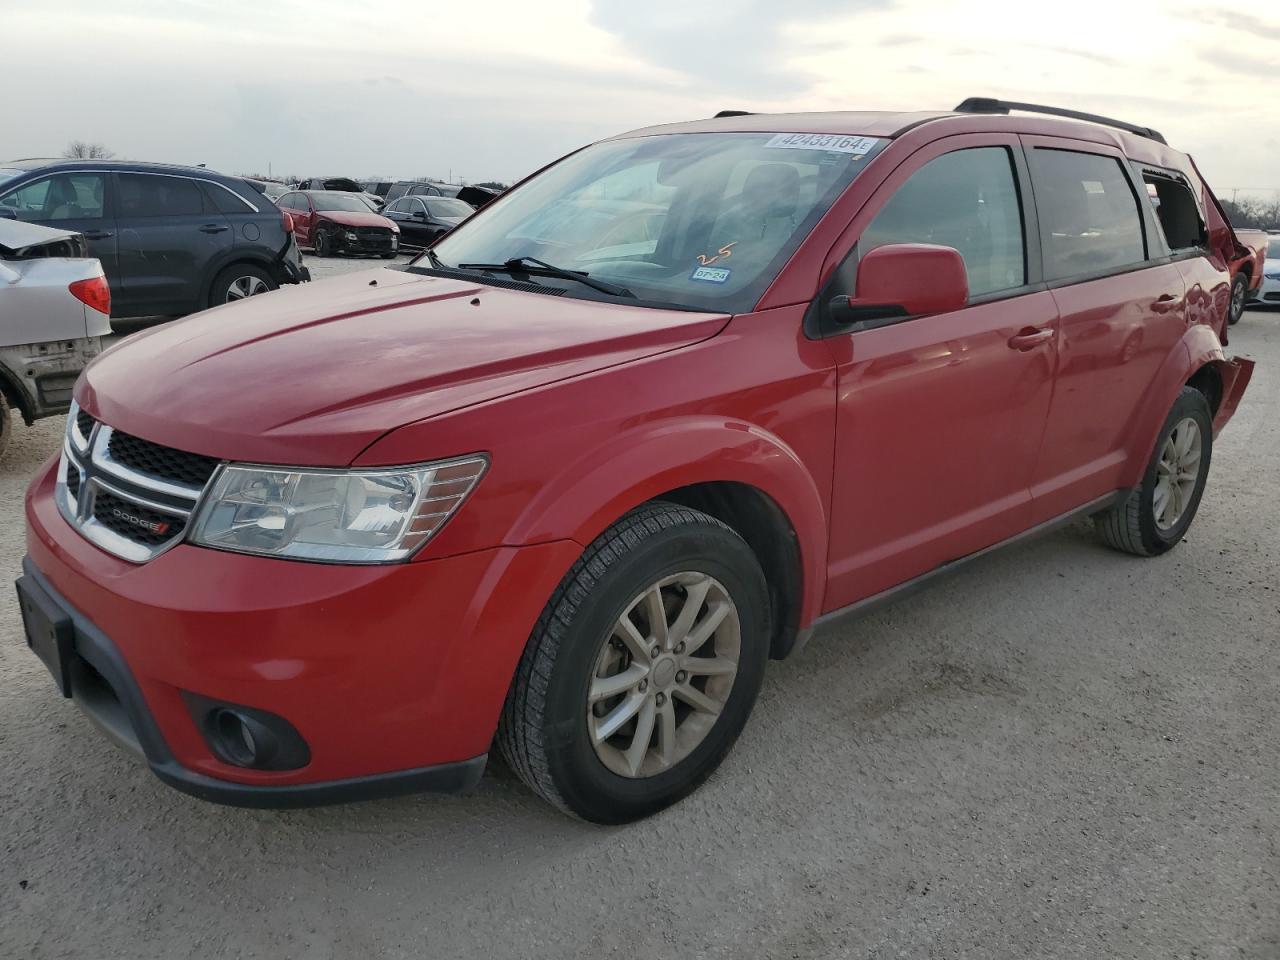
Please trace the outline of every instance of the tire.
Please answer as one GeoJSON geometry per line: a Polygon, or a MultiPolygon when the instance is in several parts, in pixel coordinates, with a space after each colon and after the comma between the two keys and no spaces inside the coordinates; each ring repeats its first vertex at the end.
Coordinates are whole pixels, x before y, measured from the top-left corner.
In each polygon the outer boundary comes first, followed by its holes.
{"type": "Polygon", "coordinates": [[[1242,273],[1237,273],[1233,280],[1231,290],[1231,297],[1228,310],[1228,325],[1235,325],[1241,318],[1245,310],[1248,297],[1248,290],[1249,278],[1242,273]]]}
{"type": "Polygon", "coordinates": [[[568,572],[543,611],[521,659],[507,697],[496,741],[511,768],[534,792],[566,812],[603,824],[625,823],[653,814],[688,795],[714,771],[743,729],[758,693],[768,654],[770,628],[766,581],[753,552],[732,529],[706,514],[670,503],[654,502],[623,517],[596,539],[568,572]],[[656,589],[673,621],[666,648],[648,622],[646,600],[656,589]],[[596,684],[639,670],[647,678],[619,694],[588,705],[596,684]],[[614,735],[597,744],[591,730],[602,733],[623,703],[637,696],[645,703],[614,735]],[[736,673],[731,676],[699,676],[732,662],[724,652],[737,636],[736,673]],[[681,633],[678,611],[705,584],[692,615],[692,627],[681,633]],[[628,729],[630,746],[643,742],[643,768],[626,774],[628,729]],[[718,711],[695,708],[685,699],[698,684],[704,706],[716,698],[718,711]],[[655,659],[631,651],[651,644],[667,651],[655,659]],[[635,627],[630,643],[619,639],[623,617],[635,627]],[[647,713],[652,728],[642,742],[634,735],[647,713]],[[706,642],[695,639],[713,620],[719,624],[706,642]],[[677,640],[681,635],[691,639],[688,653],[677,640]],[[669,758],[663,756],[666,743],[673,744],[669,758]]]}
{"type": "Polygon", "coordinates": [[[332,252],[330,239],[326,231],[317,229],[313,241],[314,256],[322,258],[329,256],[332,252]]]}
{"type": "Polygon", "coordinates": [[[4,454],[11,440],[13,427],[13,419],[10,406],[6,397],[0,392],[0,458],[4,454]]]}
{"type": "Polygon", "coordinates": [[[240,263],[227,267],[216,276],[211,287],[209,307],[213,307],[227,303],[232,303],[278,289],[278,284],[265,270],[252,264],[240,263]]]}
{"type": "Polygon", "coordinates": [[[385,260],[389,260],[393,259],[397,256],[397,252],[385,252],[380,254],[381,258],[385,260]]]}
{"type": "Polygon", "coordinates": [[[1115,549],[1136,555],[1149,557],[1165,553],[1180,542],[1194,518],[1207,481],[1212,455],[1212,419],[1207,398],[1195,388],[1184,387],[1163,426],[1140,486],[1132,491],[1125,500],[1095,516],[1095,526],[1103,542],[1115,549]],[[1168,491],[1171,484],[1162,481],[1169,444],[1177,445],[1185,439],[1187,423],[1194,423],[1198,436],[1199,451],[1194,481],[1162,502],[1174,499],[1174,504],[1157,516],[1157,495],[1162,485],[1168,491]],[[1174,517],[1172,507],[1180,504],[1181,508],[1174,517]]]}

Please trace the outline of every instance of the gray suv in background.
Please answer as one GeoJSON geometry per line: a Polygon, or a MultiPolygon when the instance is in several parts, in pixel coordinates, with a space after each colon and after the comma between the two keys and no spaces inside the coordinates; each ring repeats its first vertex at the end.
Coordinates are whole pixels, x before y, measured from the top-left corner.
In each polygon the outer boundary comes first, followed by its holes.
{"type": "Polygon", "coordinates": [[[0,163],[0,216],[75,231],[87,239],[90,255],[100,260],[110,286],[113,317],[178,316],[310,279],[292,233],[292,221],[265,196],[242,179],[199,168],[123,161],[59,160],[36,159],[0,163]]]}

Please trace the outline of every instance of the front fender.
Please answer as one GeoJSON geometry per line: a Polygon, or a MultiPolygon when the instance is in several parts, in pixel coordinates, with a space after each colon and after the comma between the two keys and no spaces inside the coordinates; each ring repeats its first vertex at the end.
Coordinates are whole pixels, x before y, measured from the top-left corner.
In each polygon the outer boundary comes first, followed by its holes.
{"type": "Polygon", "coordinates": [[[1221,342],[1216,332],[1207,324],[1195,323],[1188,328],[1181,339],[1168,354],[1146,393],[1144,401],[1131,423],[1126,449],[1128,453],[1127,464],[1122,479],[1122,486],[1134,487],[1140,484],[1160,431],[1181,389],[1199,369],[1208,364],[1229,367],[1221,342]]]}
{"type": "Polygon", "coordinates": [[[825,581],[825,561],[827,550],[827,516],[820,489],[801,459],[783,440],[755,425],[729,418],[688,416],[645,425],[624,432],[560,469],[538,492],[517,517],[506,543],[539,543],[568,535],[585,547],[621,516],[643,503],[679,488],[708,482],[732,482],[751,486],[768,497],[785,515],[796,535],[802,570],[802,599],[799,622],[802,627],[819,615],[825,581]]]}

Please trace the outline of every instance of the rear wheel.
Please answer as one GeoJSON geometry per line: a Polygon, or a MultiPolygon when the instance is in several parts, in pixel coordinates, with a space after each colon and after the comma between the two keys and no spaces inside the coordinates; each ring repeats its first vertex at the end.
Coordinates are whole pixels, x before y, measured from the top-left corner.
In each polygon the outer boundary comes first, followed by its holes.
{"type": "Polygon", "coordinates": [[[1249,279],[1242,273],[1237,273],[1232,283],[1231,294],[1228,317],[1229,325],[1235,325],[1241,318],[1245,309],[1247,298],[1249,279]]]}
{"type": "Polygon", "coordinates": [[[277,289],[279,284],[262,268],[249,264],[234,264],[218,274],[212,285],[210,295],[210,306],[236,302],[277,289]]]}
{"type": "Polygon", "coordinates": [[[1193,520],[1206,484],[1212,455],[1212,420],[1207,398],[1197,389],[1184,386],[1161,431],[1141,485],[1122,502],[1095,516],[1095,526],[1104,542],[1115,549],[1141,556],[1154,556],[1170,550],[1180,542],[1193,520]]]}
{"type": "Polygon", "coordinates": [[[541,616],[523,656],[504,707],[497,743],[511,766],[531,789],[566,811],[600,823],[621,823],[644,817],[674,803],[696,788],[719,764],[743,728],[758,693],[768,651],[769,617],[765,579],[752,551],[734,531],[708,515],[670,503],[655,503],[627,515],[602,534],[568,573],[541,616]]]}

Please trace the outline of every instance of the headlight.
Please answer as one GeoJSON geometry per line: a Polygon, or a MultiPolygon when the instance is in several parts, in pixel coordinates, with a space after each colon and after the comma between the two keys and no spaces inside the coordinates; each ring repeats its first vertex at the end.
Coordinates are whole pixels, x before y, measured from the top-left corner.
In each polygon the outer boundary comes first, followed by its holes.
{"type": "Polygon", "coordinates": [[[392,234],[396,234],[400,233],[400,229],[396,224],[392,223],[390,227],[392,234]]]}
{"type": "Polygon", "coordinates": [[[347,231],[345,234],[345,238],[349,241],[354,241],[358,239],[358,234],[353,231],[347,231]]]}
{"type": "Polygon", "coordinates": [[[197,517],[191,540],[204,546],[245,553],[344,563],[384,563],[407,558],[441,528],[470,494],[488,466],[486,457],[476,456],[409,467],[361,470],[331,470],[229,465],[222,468],[197,517]]]}

